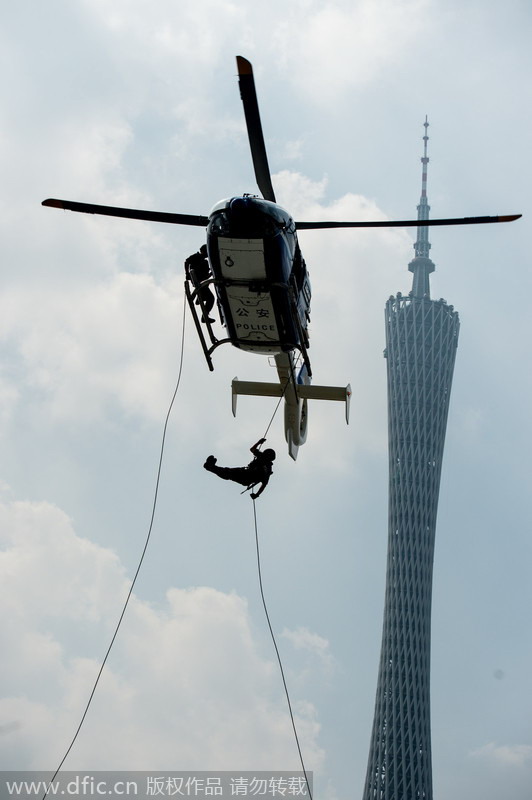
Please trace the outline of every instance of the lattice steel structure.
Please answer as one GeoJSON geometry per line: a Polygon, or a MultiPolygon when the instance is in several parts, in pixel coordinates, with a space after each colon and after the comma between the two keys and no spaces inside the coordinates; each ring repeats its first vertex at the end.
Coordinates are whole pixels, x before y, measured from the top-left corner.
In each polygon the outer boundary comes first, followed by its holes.
{"type": "MultiPolygon", "coordinates": [[[[451,386],[459,329],[458,314],[443,300],[430,300],[429,274],[435,269],[429,257],[428,227],[419,226],[414,257],[408,268],[414,274],[412,292],[407,296],[398,295],[389,299],[385,308],[388,394],[389,471],[389,531],[384,621],[374,720],[363,800],[432,800],[431,732],[430,723],[430,648],[433,556],[440,479],[451,386]]],[[[425,124],[422,189],[418,220],[428,219],[429,208],[426,194],[428,123],[426,119],[425,124]]]]}

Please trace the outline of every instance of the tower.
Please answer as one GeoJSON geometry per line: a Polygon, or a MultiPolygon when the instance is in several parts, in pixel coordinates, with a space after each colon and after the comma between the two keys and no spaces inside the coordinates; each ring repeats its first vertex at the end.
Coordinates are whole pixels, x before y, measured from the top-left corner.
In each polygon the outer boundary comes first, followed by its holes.
{"type": "MultiPolygon", "coordinates": [[[[436,268],[429,256],[428,227],[420,224],[414,246],[415,256],[408,266],[413,275],[413,288],[408,296],[391,296],[385,308],[388,403],[389,472],[388,548],[383,631],[373,727],[363,800],[432,800],[431,732],[430,725],[430,646],[433,557],[439,488],[447,418],[459,327],[458,313],[443,300],[430,300],[429,276],[436,268]]],[[[428,119],[425,124],[421,198],[417,210],[420,223],[430,217],[427,197],[427,165],[428,119]]]]}

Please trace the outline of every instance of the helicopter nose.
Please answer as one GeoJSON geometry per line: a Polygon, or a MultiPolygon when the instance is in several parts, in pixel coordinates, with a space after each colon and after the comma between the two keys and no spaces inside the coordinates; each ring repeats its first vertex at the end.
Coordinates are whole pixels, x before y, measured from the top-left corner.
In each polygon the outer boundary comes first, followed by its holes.
{"type": "Polygon", "coordinates": [[[239,233],[243,234],[246,232],[256,234],[262,230],[263,226],[263,216],[251,197],[236,197],[231,200],[229,204],[229,217],[231,226],[235,233],[239,233]]]}
{"type": "Polygon", "coordinates": [[[249,197],[236,197],[231,199],[229,206],[230,208],[231,214],[238,218],[250,211],[252,204],[249,197]]]}

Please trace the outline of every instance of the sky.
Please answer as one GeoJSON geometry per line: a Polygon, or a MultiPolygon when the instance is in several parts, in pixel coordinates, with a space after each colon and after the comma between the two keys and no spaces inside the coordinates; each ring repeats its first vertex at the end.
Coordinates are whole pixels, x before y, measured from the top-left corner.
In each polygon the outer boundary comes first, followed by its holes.
{"type": "MultiPolygon", "coordinates": [[[[532,789],[530,445],[530,271],[531,6],[524,0],[298,0],[261,4],[239,0],[48,0],[22,0],[2,6],[0,31],[3,89],[0,111],[1,204],[0,425],[1,642],[0,769],[55,770],[74,734],[127,593],[148,531],[164,420],[177,381],[183,320],[183,260],[203,243],[203,230],[73,214],[40,206],[47,197],[205,215],[219,199],[256,190],[237,85],[235,55],[252,60],[276,197],[298,219],[414,218],[420,193],[423,120],[429,118],[429,199],[432,216],[523,213],[513,224],[432,230],[432,297],[444,297],[460,313],[461,327],[448,424],[436,537],[432,624],[432,741],[435,796],[442,800],[529,800],[532,789]]],[[[272,380],[268,359],[220,347],[210,374],[187,314],[182,378],[169,422],[152,537],[129,607],[85,722],[64,767],[73,770],[297,770],[299,762],[276,659],[260,600],[251,499],[202,469],[207,454],[230,466],[248,463],[248,449],[265,431],[276,404],[268,398],[240,398],[236,420],[231,415],[231,378],[272,380]]],[[[308,440],[294,464],[286,452],[280,412],[267,436],[278,455],[270,484],[256,504],[265,595],[285,670],[306,766],[314,773],[316,797],[341,800],[363,795],[380,651],[387,541],[387,440],[384,305],[389,295],[410,290],[413,231],[303,231],[299,237],[313,286],[310,353],[316,383],[353,386],[350,426],[346,427],[341,404],[311,403],[308,440]]]]}

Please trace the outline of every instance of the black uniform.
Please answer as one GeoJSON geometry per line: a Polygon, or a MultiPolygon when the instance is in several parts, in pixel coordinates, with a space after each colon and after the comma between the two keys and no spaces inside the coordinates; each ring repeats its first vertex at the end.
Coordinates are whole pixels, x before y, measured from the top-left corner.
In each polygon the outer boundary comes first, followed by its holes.
{"type": "Polygon", "coordinates": [[[276,456],[275,451],[268,449],[263,452],[259,450],[259,446],[264,443],[265,439],[262,439],[250,448],[255,458],[247,466],[234,468],[217,466],[215,456],[209,456],[204,464],[204,468],[208,471],[212,472],[224,480],[230,480],[244,486],[249,489],[258,484],[262,484],[256,493],[252,493],[251,496],[254,500],[262,493],[266,486],[273,471],[272,467],[272,463],[276,456]]]}
{"type": "MultiPolygon", "coordinates": [[[[206,244],[201,246],[200,251],[188,257],[185,262],[185,270],[187,278],[197,287],[202,282],[209,279],[211,276],[210,266],[208,261],[206,244]]],[[[198,294],[208,315],[215,302],[215,297],[209,286],[205,286],[198,290],[198,294]]],[[[199,304],[199,298],[196,298],[196,304],[199,304]]],[[[213,322],[213,319],[209,318],[209,322],[213,322]]]]}

